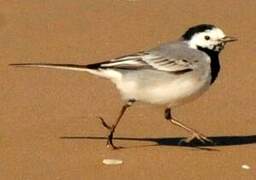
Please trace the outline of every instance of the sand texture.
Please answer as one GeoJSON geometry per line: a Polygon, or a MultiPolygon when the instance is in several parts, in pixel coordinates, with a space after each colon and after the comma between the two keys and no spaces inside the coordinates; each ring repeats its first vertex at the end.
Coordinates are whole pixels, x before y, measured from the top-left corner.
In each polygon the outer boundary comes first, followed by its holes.
{"type": "Polygon", "coordinates": [[[191,1],[149,0],[48,0],[41,1],[33,0],[21,1],[7,0],[0,3],[0,146],[0,180],[129,180],[138,179],[153,180],[157,179],[166,180],[256,180],[256,94],[256,41],[255,34],[256,0],[219,0],[211,1],[195,0],[191,1]],[[216,146],[186,147],[177,145],[180,138],[188,136],[187,132],[168,123],[163,117],[164,107],[148,105],[135,105],[127,113],[120,123],[115,134],[117,144],[126,147],[116,152],[105,147],[107,132],[96,117],[102,115],[108,122],[112,122],[118,113],[122,103],[118,92],[110,81],[81,72],[64,71],[47,69],[8,67],[9,63],[35,62],[89,64],[150,48],[167,41],[177,39],[188,27],[203,23],[210,23],[221,27],[226,34],[238,37],[239,41],[228,45],[220,55],[222,70],[217,80],[207,93],[195,101],[173,110],[175,116],[183,122],[204,133],[217,142],[216,146]],[[118,165],[106,165],[101,162],[105,159],[117,159],[123,162],[118,165]]]}

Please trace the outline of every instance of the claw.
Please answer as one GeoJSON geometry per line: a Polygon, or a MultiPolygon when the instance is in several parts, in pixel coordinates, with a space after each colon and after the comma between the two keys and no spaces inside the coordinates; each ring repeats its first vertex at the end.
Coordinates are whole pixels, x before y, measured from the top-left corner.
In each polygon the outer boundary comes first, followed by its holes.
{"type": "Polygon", "coordinates": [[[112,127],[108,125],[102,117],[98,116],[97,118],[101,120],[102,125],[109,130],[113,129],[112,128],[112,127]]]}
{"type": "Polygon", "coordinates": [[[107,144],[106,143],[107,148],[112,147],[113,150],[123,148],[120,146],[115,146],[113,143],[113,131],[110,131],[110,133],[108,137],[107,144]]]}
{"type": "Polygon", "coordinates": [[[196,139],[197,140],[204,144],[209,143],[214,144],[214,143],[213,141],[209,139],[205,136],[202,134],[195,132],[194,132],[191,137],[189,137],[185,139],[179,140],[181,141],[177,144],[182,145],[184,143],[188,144],[189,143],[190,143],[194,140],[196,139]]]}
{"type": "Polygon", "coordinates": [[[121,146],[116,146],[112,143],[108,143],[107,141],[107,146],[106,144],[107,148],[111,148],[110,147],[114,150],[124,148],[121,146]]]}

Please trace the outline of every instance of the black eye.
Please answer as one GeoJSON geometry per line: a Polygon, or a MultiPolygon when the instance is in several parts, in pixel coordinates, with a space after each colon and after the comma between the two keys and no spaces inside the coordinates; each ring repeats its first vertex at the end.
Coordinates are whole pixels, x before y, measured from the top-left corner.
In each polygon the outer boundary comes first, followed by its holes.
{"type": "Polygon", "coordinates": [[[205,38],[205,40],[209,40],[210,38],[211,37],[207,35],[203,38],[205,38]]]}

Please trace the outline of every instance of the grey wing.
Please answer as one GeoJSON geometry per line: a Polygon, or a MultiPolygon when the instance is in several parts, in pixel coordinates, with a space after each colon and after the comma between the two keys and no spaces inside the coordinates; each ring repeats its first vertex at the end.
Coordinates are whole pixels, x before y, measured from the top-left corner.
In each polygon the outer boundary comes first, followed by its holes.
{"type": "Polygon", "coordinates": [[[172,72],[176,73],[179,72],[190,71],[194,69],[194,64],[187,60],[182,58],[171,58],[167,56],[164,56],[156,55],[150,52],[138,52],[138,53],[130,55],[124,56],[110,60],[110,61],[103,62],[98,64],[98,68],[102,69],[106,68],[121,69],[128,69],[132,70],[143,69],[147,68],[148,69],[152,69],[161,71],[172,72]]]}
{"type": "Polygon", "coordinates": [[[137,53],[128,55],[119,57],[111,60],[110,61],[106,61],[98,64],[101,66],[98,68],[105,68],[122,69],[133,69],[148,68],[151,66],[142,60],[145,54],[145,52],[139,52],[137,53]]]}
{"type": "Polygon", "coordinates": [[[144,56],[143,61],[152,66],[152,68],[156,69],[157,70],[171,72],[189,71],[193,70],[195,65],[188,60],[184,58],[177,58],[165,56],[159,56],[151,54],[144,56]]]}

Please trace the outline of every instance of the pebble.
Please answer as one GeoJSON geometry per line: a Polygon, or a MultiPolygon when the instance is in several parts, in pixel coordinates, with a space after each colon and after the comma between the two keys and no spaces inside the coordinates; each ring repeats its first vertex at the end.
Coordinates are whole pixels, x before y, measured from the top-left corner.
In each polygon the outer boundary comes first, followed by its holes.
{"type": "Polygon", "coordinates": [[[250,168],[250,166],[245,164],[241,166],[243,169],[249,170],[250,168]]]}
{"type": "Polygon", "coordinates": [[[119,159],[104,159],[102,162],[103,164],[108,165],[119,165],[123,163],[123,161],[119,159]]]}

